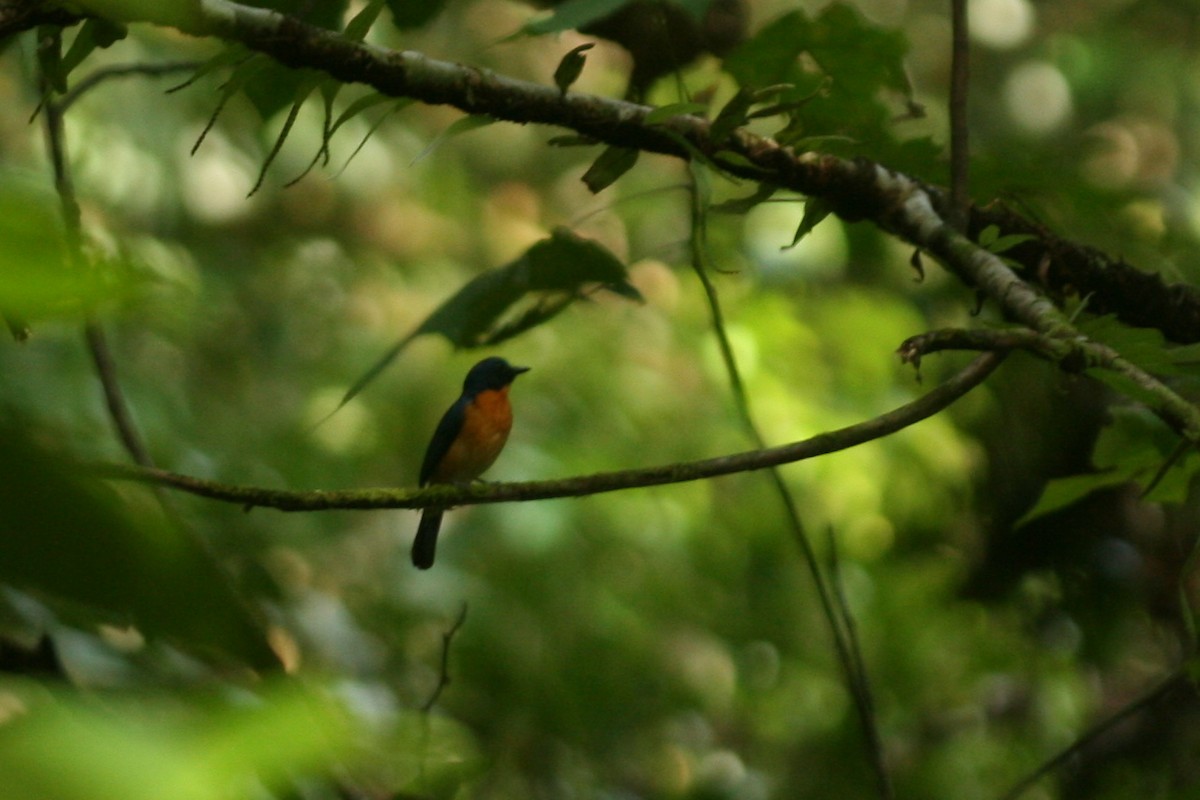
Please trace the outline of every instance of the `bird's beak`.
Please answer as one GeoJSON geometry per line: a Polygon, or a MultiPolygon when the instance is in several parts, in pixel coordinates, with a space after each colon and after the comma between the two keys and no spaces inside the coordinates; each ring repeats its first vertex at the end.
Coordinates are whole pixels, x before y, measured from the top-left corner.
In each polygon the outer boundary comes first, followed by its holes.
{"type": "Polygon", "coordinates": [[[532,369],[529,367],[518,367],[514,366],[512,369],[514,376],[530,371],[532,369]]]}

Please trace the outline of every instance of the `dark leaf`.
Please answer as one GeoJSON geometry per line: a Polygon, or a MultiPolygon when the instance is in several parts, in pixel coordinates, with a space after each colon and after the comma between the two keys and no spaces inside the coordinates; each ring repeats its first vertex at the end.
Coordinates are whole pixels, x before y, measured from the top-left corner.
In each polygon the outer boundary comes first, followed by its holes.
{"type": "Polygon", "coordinates": [[[916,274],[916,282],[920,283],[924,281],[925,277],[925,271],[920,249],[914,249],[910,259],[910,263],[916,274]]]}
{"type": "Polygon", "coordinates": [[[34,446],[18,423],[7,421],[0,430],[0,581],[119,623],[133,623],[149,637],[160,637],[189,650],[266,669],[280,666],[259,624],[233,590],[211,555],[195,540],[146,509],[134,514],[108,486],[34,446]]]}
{"type": "Polygon", "coordinates": [[[343,34],[346,38],[356,41],[362,41],[376,20],[384,5],[385,0],[373,0],[363,7],[347,24],[343,34]]]}
{"type": "Polygon", "coordinates": [[[392,17],[393,24],[400,30],[405,30],[423,27],[442,11],[446,4],[446,0],[387,0],[387,5],[392,17]]]}
{"type": "Polygon", "coordinates": [[[596,139],[586,136],[569,134],[553,137],[546,142],[551,146],[558,147],[592,146],[598,143],[596,139]]]}
{"type": "Polygon", "coordinates": [[[341,24],[348,6],[348,0],[250,0],[247,5],[274,10],[299,19],[306,23],[330,30],[341,30],[341,24]]]}
{"type": "Polygon", "coordinates": [[[569,88],[580,76],[586,62],[586,52],[594,47],[594,43],[587,43],[578,46],[569,51],[562,59],[556,69],[554,75],[555,84],[564,95],[569,88]]]}
{"type": "Polygon", "coordinates": [[[89,18],[82,24],[74,41],[62,59],[60,67],[62,75],[68,75],[89,55],[97,48],[106,48],[127,36],[127,28],[123,25],[99,18],[89,18]]]}
{"type": "Polygon", "coordinates": [[[754,102],[754,93],[743,87],[722,108],[710,125],[710,137],[715,144],[719,144],[729,137],[735,129],[744,125],[748,120],[748,113],[754,102]]]}
{"type": "Polygon", "coordinates": [[[831,210],[827,203],[818,198],[810,198],[805,201],[805,207],[801,222],[796,231],[793,241],[782,249],[789,249],[794,247],[823,220],[830,214],[831,210]]]}
{"type": "Polygon", "coordinates": [[[662,123],[677,116],[699,114],[707,110],[707,106],[701,103],[691,102],[679,102],[657,107],[646,114],[644,121],[646,125],[654,125],[662,123]]]}
{"type": "Polygon", "coordinates": [[[638,149],[610,146],[605,149],[582,176],[583,181],[592,193],[598,193],[614,182],[635,165],[639,156],[638,149]]]}
{"type": "Polygon", "coordinates": [[[339,409],[359,393],[393,361],[414,338],[426,334],[440,334],[458,348],[467,349],[488,345],[512,337],[552,318],[581,296],[587,287],[598,285],[631,300],[642,302],[642,295],[629,281],[626,267],[615,255],[598,243],[578,236],[564,228],[558,228],[547,238],[536,243],[519,258],[505,266],[483,273],[466,284],[442,304],[411,333],[399,341],[346,392],[339,404],[339,409]],[[513,312],[517,303],[532,295],[533,306],[513,312]]]}
{"type": "Polygon", "coordinates": [[[745,197],[731,199],[712,206],[710,210],[717,213],[736,214],[745,214],[759,204],[769,199],[779,189],[775,185],[764,182],[759,184],[754,193],[745,197]]]}
{"type": "Polygon", "coordinates": [[[628,2],[630,0],[566,0],[554,8],[552,13],[532,20],[524,25],[520,32],[530,35],[539,35],[581,28],[590,23],[605,17],[628,2]]]}
{"type": "Polygon", "coordinates": [[[484,115],[470,115],[457,120],[436,137],[414,158],[412,164],[416,164],[433,152],[444,142],[458,135],[484,127],[495,122],[494,118],[484,115]]]}

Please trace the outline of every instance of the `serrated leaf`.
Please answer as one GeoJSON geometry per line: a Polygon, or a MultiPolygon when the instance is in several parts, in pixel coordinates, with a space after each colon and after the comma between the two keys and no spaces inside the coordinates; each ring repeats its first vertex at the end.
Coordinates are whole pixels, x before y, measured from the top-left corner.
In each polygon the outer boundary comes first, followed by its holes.
{"type": "Polygon", "coordinates": [[[809,198],[805,200],[803,216],[791,243],[781,249],[789,249],[793,248],[822,221],[832,212],[829,206],[825,201],[818,198],[809,198]]]}
{"type": "Polygon", "coordinates": [[[593,194],[598,193],[614,182],[635,165],[641,152],[637,149],[609,146],[601,153],[584,174],[581,179],[593,194]]]}
{"type": "Polygon", "coordinates": [[[408,30],[423,27],[435,18],[446,7],[446,0],[387,0],[387,4],[391,13],[393,24],[400,30],[408,30]]]}
{"type": "Polygon", "coordinates": [[[580,76],[586,62],[586,52],[594,47],[594,43],[585,43],[574,48],[564,55],[557,67],[553,77],[555,84],[564,95],[569,88],[580,76]]]}
{"type": "Polygon", "coordinates": [[[484,115],[469,115],[455,121],[431,141],[412,161],[410,165],[416,165],[439,147],[446,141],[456,136],[485,127],[495,122],[494,118],[484,115]]]}
{"type": "Polygon", "coordinates": [[[641,302],[642,295],[628,280],[628,272],[623,262],[599,243],[579,236],[564,228],[558,228],[547,238],[536,243],[513,262],[482,274],[468,282],[430,314],[414,331],[400,340],[353,384],[338,404],[339,409],[364,389],[419,335],[440,334],[457,348],[467,349],[489,345],[513,336],[552,318],[581,297],[588,286],[599,286],[626,298],[641,302]],[[517,303],[533,295],[532,305],[523,311],[517,310],[517,303]]]}
{"type": "Polygon", "coordinates": [[[775,138],[793,141],[805,137],[842,136],[828,141],[838,146],[829,152],[844,155],[865,155],[892,164],[913,164],[906,139],[899,139],[893,132],[898,106],[910,98],[904,61],[907,43],[902,32],[872,24],[853,5],[834,1],[812,16],[800,10],[787,13],[765,26],[723,60],[723,67],[743,88],[750,89],[778,84],[790,84],[792,88],[779,94],[774,106],[761,112],[786,116],[784,128],[775,138]],[[891,99],[898,92],[904,98],[891,99]]]}

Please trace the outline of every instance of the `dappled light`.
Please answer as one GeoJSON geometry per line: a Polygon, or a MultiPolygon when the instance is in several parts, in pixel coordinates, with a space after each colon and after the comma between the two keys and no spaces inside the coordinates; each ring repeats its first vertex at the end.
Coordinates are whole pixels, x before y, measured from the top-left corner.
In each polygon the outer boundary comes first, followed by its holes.
{"type": "Polygon", "coordinates": [[[920,0],[692,0],[215,2],[83,0],[63,8],[22,0],[0,11],[0,371],[0,792],[2,800],[533,798],[1186,798],[1196,794],[1196,579],[1200,220],[1199,13],[1186,2],[966,1],[970,102],[951,96],[952,4],[920,0]],[[463,386],[470,370],[491,355],[531,369],[503,386],[463,386]],[[434,564],[409,554],[424,509],[443,511],[434,564]],[[966,121],[969,160],[951,165],[951,123],[966,121]],[[501,388],[513,414],[506,442],[495,423],[501,388]],[[450,466],[421,478],[426,449],[450,466]]]}

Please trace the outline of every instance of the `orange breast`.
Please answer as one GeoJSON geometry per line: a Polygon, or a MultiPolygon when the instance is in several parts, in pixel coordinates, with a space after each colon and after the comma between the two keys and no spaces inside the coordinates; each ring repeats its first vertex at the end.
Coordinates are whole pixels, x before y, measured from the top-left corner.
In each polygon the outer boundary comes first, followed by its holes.
{"type": "Polygon", "coordinates": [[[508,396],[508,386],[502,389],[480,392],[466,408],[463,428],[441,461],[430,481],[438,483],[454,483],[467,482],[477,478],[493,464],[506,443],[512,424],[512,414],[508,396]]]}

